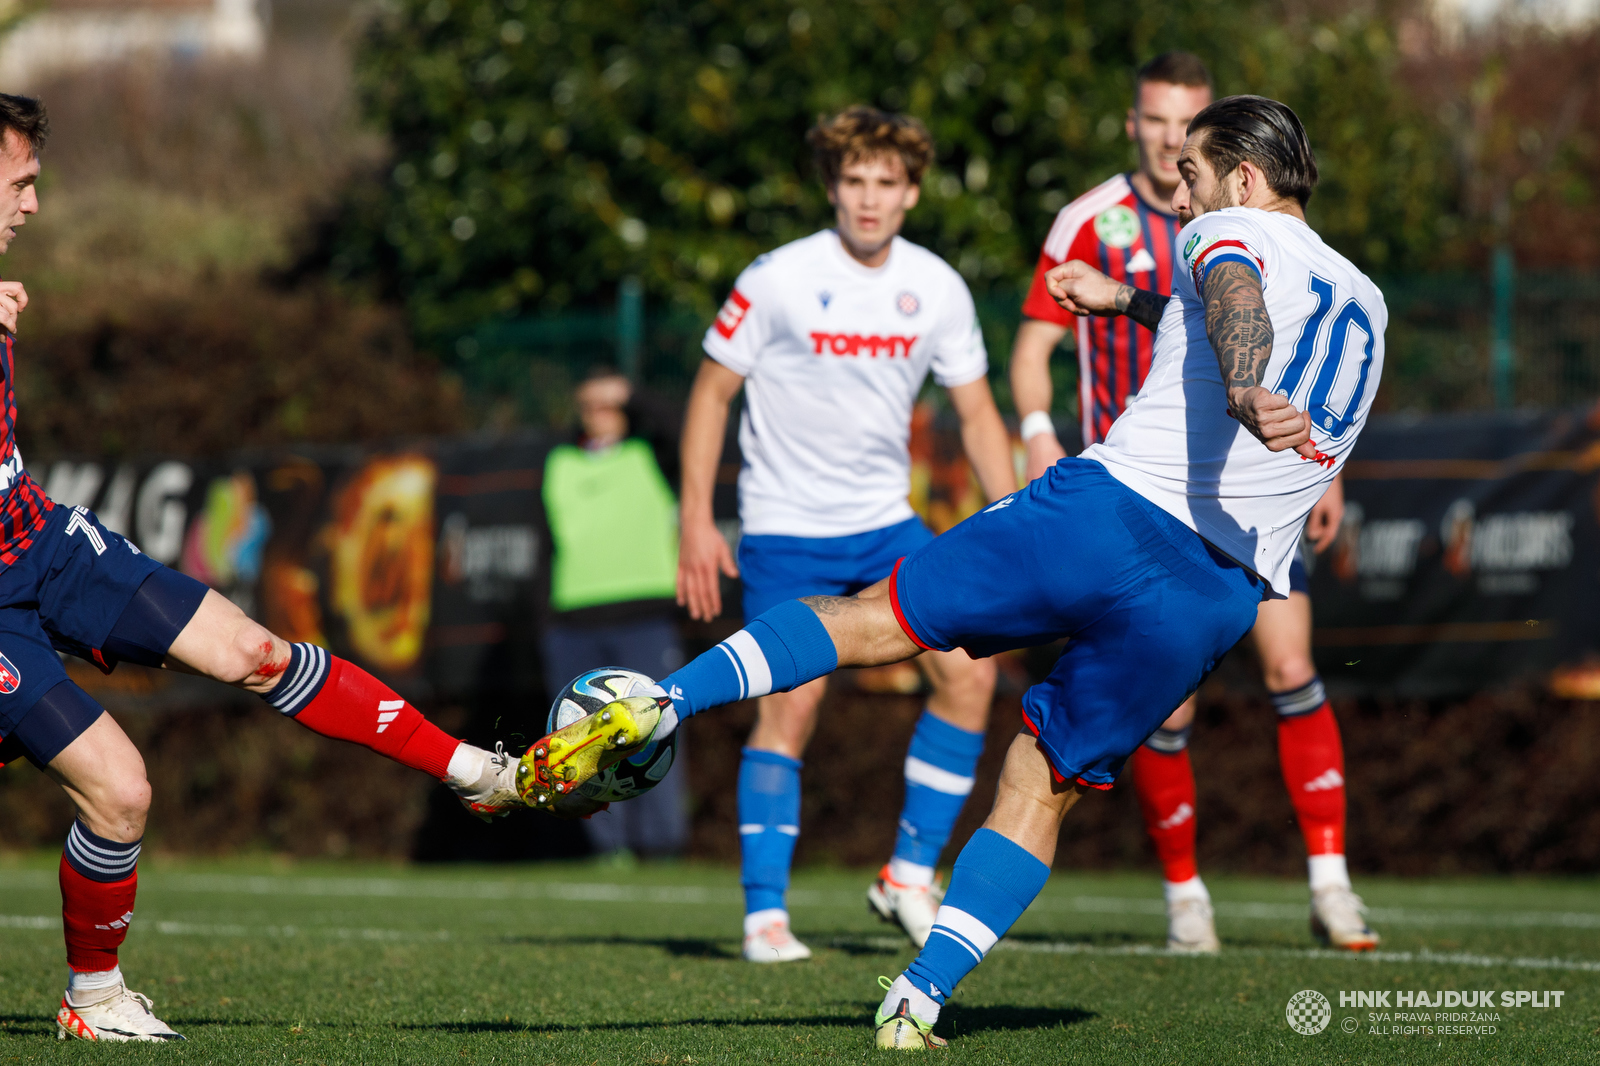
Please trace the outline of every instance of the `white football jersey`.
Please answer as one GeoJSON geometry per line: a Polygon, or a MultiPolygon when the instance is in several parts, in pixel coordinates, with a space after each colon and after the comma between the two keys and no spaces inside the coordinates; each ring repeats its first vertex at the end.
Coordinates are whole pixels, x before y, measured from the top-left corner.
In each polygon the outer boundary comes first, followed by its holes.
{"type": "Polygon", "coordinates": [[[1306,223],[1282,213],[1242,207],[1203,214],[1178,235],[1183,269],[1175,271],[1175,292],[1158,327],[1151,370],[1137,396],[1113,425],[1105,441],[1083,451],[1123,483],[1191,527],[1214,546],[1267,580],[1276,594],[1287,595],[1289,567],[1307,516],[1351,451],[1366,420],[1382,372],[1387,311],[1381,291],[1345,258],[1328,247],[1306,223]],[[1262,275],[1266,308],[1274,330],[1274,343],[1263,384],[1311,415],[1314,444],[1333,461],[1326,465],[1306,460],[1294,451],[1271,452],[1227,414],[1227,398],[1217,358],[1207,338],[1199,284],[1214,266],[1228,261],[1248,263],[1262,275]]]}
{"type": "Polygon", "coordinates": [[[988,360],[970,292],[958,273],[932,252],[896,237],[885,265],[871,270],[848,256],[834,230],[825,230],[757,258],[742,274],[704,339],[705,353],[745,378],[740,440],[744,463],[739,482],[741,522],[745,533],[831,538],[878,529],[910,518],[908,444],[912,406],[930,369],[940,386],[955,387],[986,376],[988,360]]]}

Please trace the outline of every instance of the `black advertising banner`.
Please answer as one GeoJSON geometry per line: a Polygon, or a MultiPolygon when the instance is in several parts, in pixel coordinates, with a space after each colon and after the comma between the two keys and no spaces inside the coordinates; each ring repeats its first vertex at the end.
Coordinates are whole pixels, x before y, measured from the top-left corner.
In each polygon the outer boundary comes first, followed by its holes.
{"type": "MultiPolygon", "coordinates": [[[[550,437],[531,434],[509,438],[426,441],[389,449],[323,448],[199,461],[161,460],[119,464],[62,459],[34,472],[57,502],[87,506],[153,557],[209,583],[286,639],[313,641],[362,664],[414,699],[538,693],[541,683],[537,640],[548,594],[548,534],[539,490],[550,437]]],[[[1600,699],[1600,421],[1585,411],[1374,418],[1345,467],[1347,510],[1337,543],[1313,565],[1314,647],[1323,677],[1342,691],[1448,694],[1533,678],[1564,695],[1600,699]]],[[[943,475],[921,451],[959,453],[956,430],[927,426],[916,458],[913,497],[941,527],[972,508],[941,517],[929,500],[965,496],[928,490],[943,475]]],[[[972,480],[964,467],[946,477],[958,489],[972,480]]]]}
{"type": "Polygon", "coordinates": [[[1600,647],[1600,530],[1597,520],[1600,425],[1588,412],[1509,413],[1373,419],[1345,468],[1347,510],[1337,543],[1317,560],[1312,577],[1316,657],[1323,675],[1341,689],[1419,695],[1451,694],[1513,681],[1540,680],[1563,695],[1600,695],[1600,671],[1590,665],[1600,647]]]}
{"type": "Polygon", "coordinates": [[[436,441],[376,452],[350,448],[310,449],[200,461],[166,460],[117,464],[61,459],[34,473],[57,503],[86,506],[154,558],[208,583],[287,640],[315,642],[364,666],[412,698],[534,691],[540,686],[536,636],[545,598],[545,525],[539,491],[547,442],[541,435],[491,441],[436,441]]]}

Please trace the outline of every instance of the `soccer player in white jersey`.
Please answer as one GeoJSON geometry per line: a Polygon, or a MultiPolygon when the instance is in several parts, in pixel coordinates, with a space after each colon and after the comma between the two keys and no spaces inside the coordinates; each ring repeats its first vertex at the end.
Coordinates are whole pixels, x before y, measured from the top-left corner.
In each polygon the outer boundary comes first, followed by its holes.
{"type": "Polygon", "coordinates": [[[1050,676],[1023,696],[1025,729],[1009,748],[991,815],[962,850],[927,943],[910,967],[888,986],[874,1023],[879,1047],[927,1048],[946,1043],[932,1032],[942,1004],[1043,889],[1065,814],[1087,791],[1110,788],[1127,758],[1254,624],[1262,597],[1282,598],[1307,516],[1355,445],[1379,385],[1387,311],[1378,288],[1307,226],[1303,209],[1316,183],[1316,165],[1303,126],[1288,106],[1257,96],[1217,100],[1194,117],[1182,153],[1174,209],[1193,216],[1179,236],[1184,268],[1161,320],[1151,372],[1107,437],[898,562],[891,576],[852,597],[813,596],[780,604],[661,682],[660,695],[629,697],[535,744],[534,778],[580,784],[594,771],[596,742],[668,736],[682,718],[751,695],[794,688],[833,670],[899,661],[929,649],[963,648],[978,656],[1070,638],[1050,676]]]}
{"type": "MultiPolygon", "coordinates": [[[[742,577],[745,619],[803,595],[850,595],[885,578],[898,561],[934,538],[909,505],[909,423],[913,404],[930,370],[957,412],[967,453],[991,502],[1016,489],[1007,433],[987,386],[987,359],[971,296],[960,276],[936,255],[897,236],[934,153],[930,136],[916,119],[855,106],[819,124],[808,134],[836,216],[836,227],[780,247],[746,267],[705,338],[703,361],[689,400],[683,441],[682,520],[678,598],[698,620],[720,614],[719,574],[742,577]],[[737,564],[712,519],[712,494],[730,400],[744,389],[739,493],[742,528],[737,564]]],[[[933,688],[905,760],[906,791],[895,851],[867,895],[882,918],[899,923],[920,947],[929,933],[938,902],[934,867],[966,799],[983,745],[995,674],[993,664],[955,650],[921,658],[933,688]]],[[[738,805],[746,911],[743,955],[754,963],[807,959],[811,952],[791,933],[785,899],[799,824],[801,758],[813,732],[826,681],[820,678],[793,691],[764,695],[740,765],[738,805]]]]}
{"type": "MultiPolygon", "coordinates": [[[[1175,235],[1187,219],[1166,211],[1180,178],[1177,164],[1189,121],[1212,100],[1210,73],[1198,56],[1170,51],[1139,67],[1126,127],[1138,150],[1139,170],[1108,180],[1062,208],[1044,244],[1012,353],[1010,374],[1027,454],[1026,476],[1035,479],[1066,455],[1049,416],[1053,391],[1048,362],[1076,316],[1084,445],[1098,440],[1139,387],[1149,367],[1156,325],[1178,268],[1175,235]],[[1061,280],[1084,298],[1073,312],[1057,304],[1046,289],[1045,276],[1068,261],[1075,265],[1061,280]],[[1141,288],[1158,297],[1133,302],[1141,288]]],[[[1298,558],[1291,570],[1289,595],[1262,603],[1252,637],[1261,661],[1262,677],[1277,713],[1280,769],[1307,848],[1313,934],[1338,949],[1371,950],[1380,942],[1363,917],[1364,906],[1352,888],[1345,861],[1345,782],[1341,733],[1311,655],[1312,607],[1307,566],[1298,558]]],[[[1131,774],[1145,826],[1162,866],[1170,951],[1209,953],[1220,950],[1208,891],[1199,873],[1196,855],[1197,794],[1188,745],[1197,706],[1192,696],[1132,756],[1131,774]]],[[[1337,477],[1307,520],[1307,546],[1316,553],[1329,547],[1337,535],[1343,512],[1343,489],[1337,477]]]]}

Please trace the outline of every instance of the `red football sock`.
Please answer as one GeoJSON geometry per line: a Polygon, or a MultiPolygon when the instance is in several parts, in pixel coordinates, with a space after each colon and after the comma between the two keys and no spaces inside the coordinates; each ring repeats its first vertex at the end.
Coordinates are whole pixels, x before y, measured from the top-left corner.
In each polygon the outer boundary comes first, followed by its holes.
{"type": "Polygon", "coordinates": [[[329,655],[328,678],[314,697],[293,716],[296,722],[322,735],[359,744],[443,781],[447,775],[450,759],[461,742],[428,721],[420,712],[359,666],[329,655]]]}
{"type": "Polygon", "coordinates": [[[1141,745],[1133,755],[1134,784],[1147,830],[1163,867],[1165,881],[1185,882],[1197,876],[1195,853],[1196,826],[1195,817],[1196,792],[1192,768],[1187,748],[1168,754],[1141,745]]]}
{"type": "Polygon", "coordinates": [[[1346,805],[1343,752],[1339,728],[1330,705],[1325,701],[1314,711],[1301,715],[1280,717],[1278,730],[1280,762],[1284,781],[1296,812],[1309,855],[1344,854],[1346,805]]]}
{"type": "Polygon", "coordinates": [[[134,907],[137,885],[137,871],[123,879],[109,882],[93,880],[75,870],[64,855],[59,865],[59,879],[63,902],[63,922],[68,962],[72,970],[80,972],[108,971],[118,966],[118,950],[125,937],[134,907]]]}

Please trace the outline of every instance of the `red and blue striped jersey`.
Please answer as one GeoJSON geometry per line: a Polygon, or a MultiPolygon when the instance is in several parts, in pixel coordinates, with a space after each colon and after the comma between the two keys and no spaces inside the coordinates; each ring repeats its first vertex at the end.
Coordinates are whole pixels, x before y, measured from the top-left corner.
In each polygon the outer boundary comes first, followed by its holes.
{"type": "Polygon", "coordinates": [[[1115,279],[1145,290],[1171,295],[1177,236],[1183,226],[1177,216],[1149,205],[1135,191],[1127,174],[1119,174],[1061,208],[1045,242],[1023,310],[1025,317],[1076,327],[1080,375],[1080,403],[1084,445],[1103,440],[1112,423],[1140,388],[1150,368],[1155,334],[1126,316],[1079,318],[1062,309],[1048,294],[1043,281],[1045,272],[1068,260],[1080,259],[1115,279]]]}
{"type": "Polygon", "coordinates": [[[4,350],[0,350],[0,371],[4,377],[3,395],[4,423],[0,431],[0,565],[13,565],[25,550],[32,546],[34,534],[42,527],[53,505],[39,485],[27,473],[16,445],[15,430],[17,411],[14,388],[14,339],[9,335],[1,335],[4,350]]]}

